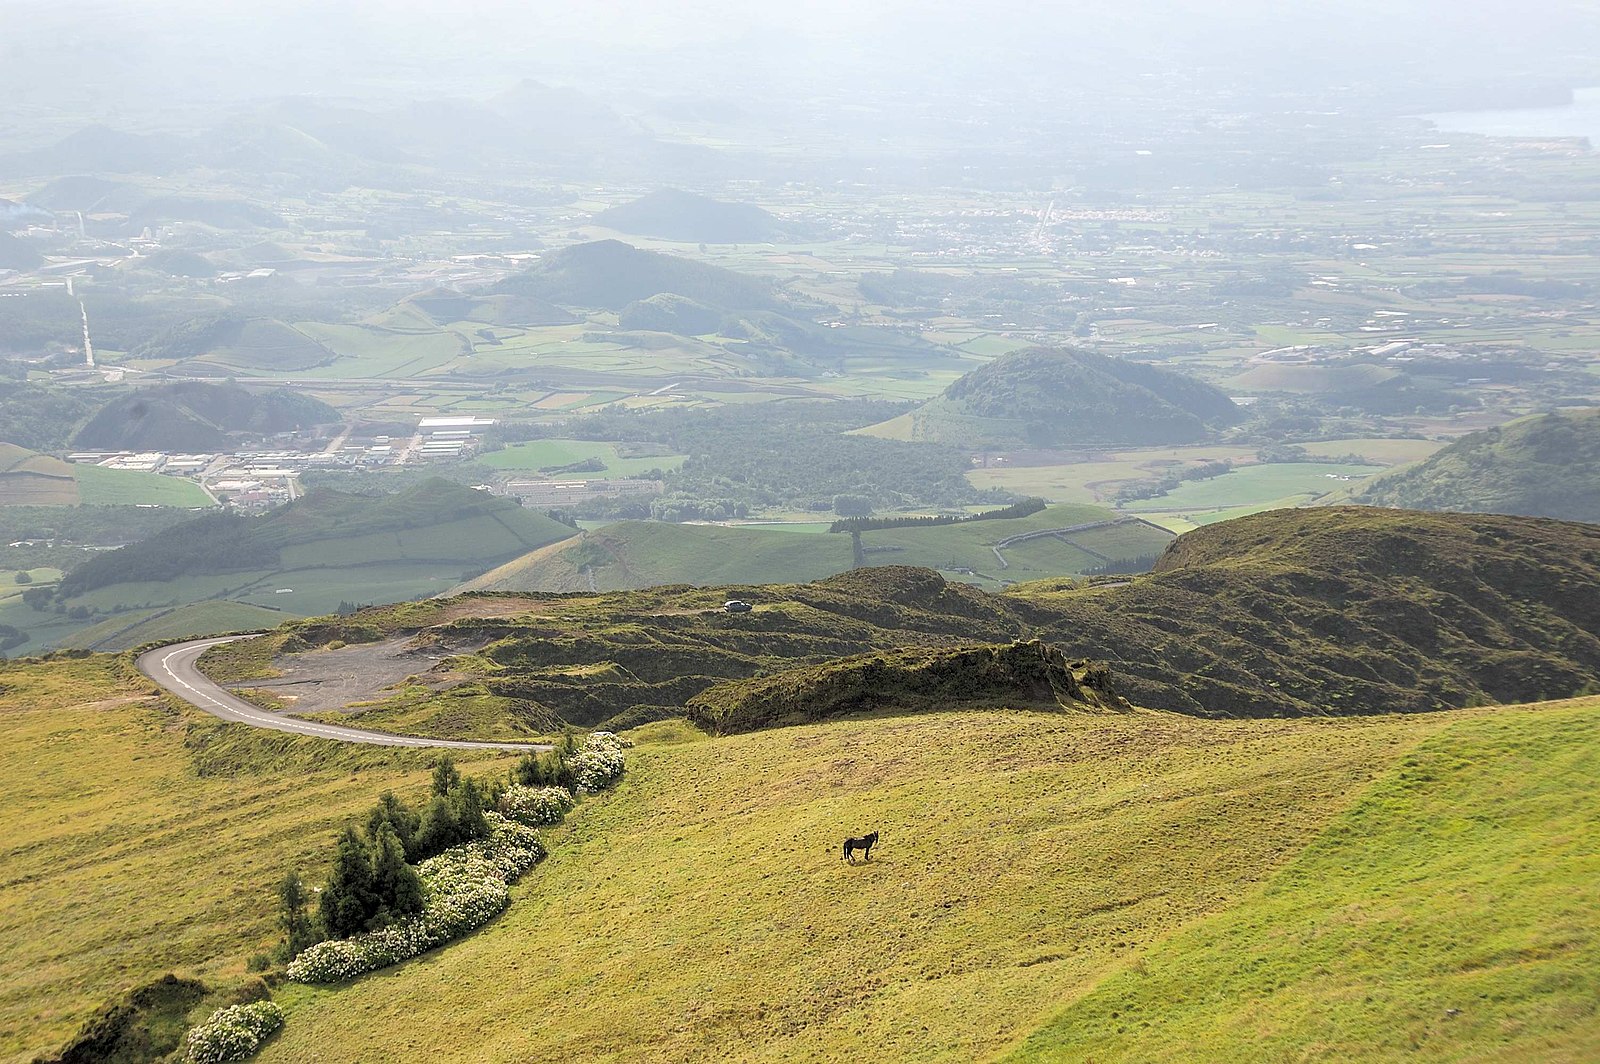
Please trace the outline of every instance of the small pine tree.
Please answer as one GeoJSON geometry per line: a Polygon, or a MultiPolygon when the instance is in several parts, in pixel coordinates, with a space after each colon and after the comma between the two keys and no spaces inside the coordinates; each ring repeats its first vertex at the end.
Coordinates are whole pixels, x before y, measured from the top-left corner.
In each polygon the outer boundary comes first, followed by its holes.
{"type": "Polygon", "coordinates": [[[368,920],[367,929],[374,930],[387,926],[397,919],[423,911],[425,897],[423,887],[417,871],[406,863],[404,846],[392,826],[386,823],[381,825],[372,842],[371,852],[374,892],[378,900],[377,910],[368,920]]]}
{"type": "Polygon", "coordinates": [[[437,796],[448,796],[461,780],[460,773],[456,768],[451,757],[446,755],[436,767],[432,776],[432,793],[437,796]]]}
{"type": "Polygon", "coordinates": [[[309,898],[299,873],[289,872],[279,885],[279,924],[285,935],[283,947],[287,960],[291,960],[301,952],[321,939],[314,919],[307,909],[309,898]]]}
{"type": "Polygon", "coordinates": [[[449,800],[457,827],[457,843],[488,837],[490,830],[486,819],[482,794],[476,782],[470,778],[462,780],[450,793],[449,800]]]}
{"type": "Polygon", "coordinates": [[[459,835],[459,827],[452,804],[447,797],[435,794],[424,809],[414,840],[414,856],[419,860],[436,855],[456,843],[459,835]]]}
{"type": "Polygon", "coordinates": [[[415,837],[421,818],[391,792],[385,792],[381,797],[379,804],[370,812],[367,827],[367,838],[375,843],[381,829],[386,826],[393,830],[407,855],[414,856],[415,837]]]}
{"type": "Polygon", "coordinates": [[[374,889],[374,874],[368,847],[354,829],[347,826],[341,834],[338,842],[334,865],[320,899],[320,911],[324,927],[333,937],[346,938],[365,930],[369,921],[378,909],[378,898],[374,889]]]}

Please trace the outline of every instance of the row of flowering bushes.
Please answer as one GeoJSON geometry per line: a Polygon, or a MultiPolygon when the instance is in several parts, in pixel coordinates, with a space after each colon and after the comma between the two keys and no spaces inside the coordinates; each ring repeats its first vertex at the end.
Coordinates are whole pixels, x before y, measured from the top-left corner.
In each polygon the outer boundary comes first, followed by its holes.
{"type": "Polygon", "coordinates": [[[219,1064],[243,1059],[255,1053],[265,1039],[283,1025],[284,1011],[273,1001],[265,1000],[218,1009],[205,1023],[190,1030],[187,1037],[188,1046],[186,1060],[191,1064],[219,1064]]]}
{"type": "Polygon", "coordinates": [[[623,740],[611,732],[593,732],[587,736],[582,746],[567,759],[572,772],[575,785],[579,793],[593,793],[604,789],[620,778],[624,770],[623,740]]]}
{"type": "Polygon", "coordinates": [[[423,912],[384,929],[346,939],[321,942],[304,950],[288,966],[287,975],[297,982],[321,984],[339,981],[386,967],[420,954],[483,926],[509,905],[509,885],[546,854],[531,828],[493,813],[486,813],[491,829],[489,837],[454,847],[417,866],[427,896],[423,912]]]}
{"type": "Polygon", "coordinates": [[[575,798],[566,788],[557,786],[535,787],[518,784],[510,784],[501,795],[498,804],[499,811],[510,820],[528,826],[545,826],[557,824],[574,808],[575,798]]]}

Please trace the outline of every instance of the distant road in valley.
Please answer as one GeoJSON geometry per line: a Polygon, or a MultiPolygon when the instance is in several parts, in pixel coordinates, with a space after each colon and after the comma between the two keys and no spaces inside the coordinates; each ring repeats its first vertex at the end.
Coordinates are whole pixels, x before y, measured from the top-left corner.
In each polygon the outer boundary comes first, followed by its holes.
{"type": "Polygon", "coordinates": [[[486,742],[419,738],[309,721],[270,712],[241,699],[202,674],[197,667],[198,658],[209,648],[250,636],[232,636],[188,641],[157,648],[138,656],[137,666],[144,675],[189,704],[224,720],[260,728],[340,741],[372,745],[425,748],[529,750],[550,750],[547,744],[486,742]]]}

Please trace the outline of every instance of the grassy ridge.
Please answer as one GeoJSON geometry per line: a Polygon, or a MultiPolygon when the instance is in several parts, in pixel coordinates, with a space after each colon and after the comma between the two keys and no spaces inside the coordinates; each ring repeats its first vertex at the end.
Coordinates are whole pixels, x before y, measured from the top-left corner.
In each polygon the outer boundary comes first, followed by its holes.
{"type": "Polygon", "coordinates": [[[326,841],[346,817],[360,814],[385,787],[417,795],[425,790],[429,754],[363,748],[251,731],[177,709],[149,695],[150,685],[121,658],[98,657],[0,666],[0,806],[9,825],[0,856],[0,1061],[20,1063],[58,1046],[107,998],[175,967],[239,970],[246,955],[272,943],[271,893],[281,872],[296,865],[315,877],[326,841]]]}
{"type": "MultiPolygon", "coordinates": [[[[519,558],[464,584],[459,590],[611,591],[669,584],[791,583],[818,579],[851,569],[855,559],[851,539],[843,534],[797,538],[776,530],[738,526],[678,525],[659,522],[619,522],[519,558]]],[[[937,569],[970,583],[996,590],[1006,581],[1023,581],[1088,572],[1112,559],[1127,560],[1158,554],[1172,538],[1158,529],[1134,523],[1059,538],[1046,537],[1004,548],[1004,566],[991,547],[1009,537],[1113,519],[1114,512],[1095,506],[1061,505],[1022,518],[872,530],[861,534],[867,566],[909,565],[937,569]]]]}
{"type": "Polygon", "coordinates": [[[1256,895],[1162,944],[1075,1003],[1025,1043],[1015,1060],[1210,1061],[1240,1057],[1331,1061],[1367,1058],[1593,1060],[1600,1056],[1596,971],[1600,973],[1600,804],[1591,785],[1600,767],[1600,702],[1512,712],[1464,721],[1427,740],[1256,895]]]}

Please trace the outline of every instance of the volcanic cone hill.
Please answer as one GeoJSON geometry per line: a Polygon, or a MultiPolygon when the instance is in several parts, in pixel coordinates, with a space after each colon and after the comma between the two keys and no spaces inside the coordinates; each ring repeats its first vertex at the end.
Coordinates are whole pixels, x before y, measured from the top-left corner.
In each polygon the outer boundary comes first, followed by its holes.
{"type": "Polygon", "coordinates": [[[1364,504],[1430,510],[1506,513],[1600,523],[1600,409],[1534,415],[1498,427],[1468,434],[1423,461],[1372,479],[1352,495],[1352,501],[1364,504]]]}
{"type": "Polygon", "coordinates": [[[1185,443],[1203,439],[1210,431],[1240,421],[1241,410],[1220,390],[1173,370],[1115,359],[1084,350],[1037,348],[1005,355],[955,381],[938,397],[913,412],[863,432],[977,448],[1123,446],[1185,443]]]}
{"type": "Polygon", "coordinates": [[[567,247],[549,255],[528,270],[506,279],[494,289],[495,293],[534,297],[553,304],[620,311],[630,304],[665,292],[727,310],[746,309],[775,309],[780,303],[768,282],[707,263],[637,248],[617,240],[604,240],[567,247]]]}

